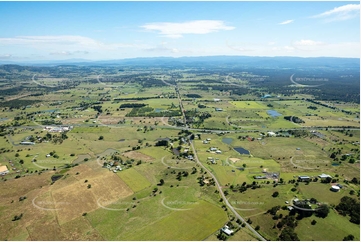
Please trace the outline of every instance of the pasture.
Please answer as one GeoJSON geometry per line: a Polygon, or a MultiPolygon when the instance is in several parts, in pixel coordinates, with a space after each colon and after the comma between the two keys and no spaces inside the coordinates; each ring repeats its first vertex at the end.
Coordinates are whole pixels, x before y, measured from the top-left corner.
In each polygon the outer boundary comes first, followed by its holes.
{"type": "Polygon", "coordinates": [[[151,184],[148,180],[134,169],[135,168],[130,168],[117,173],[117,175],[134,191],[132,192],[137,192],[142,190],[145,188],[149,187],[151,184]]]}

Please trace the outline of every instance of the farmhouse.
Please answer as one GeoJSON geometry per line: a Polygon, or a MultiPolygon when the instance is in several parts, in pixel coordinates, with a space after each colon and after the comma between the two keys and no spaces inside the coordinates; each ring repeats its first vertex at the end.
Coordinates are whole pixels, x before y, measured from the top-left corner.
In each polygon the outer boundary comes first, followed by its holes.
{"type": "Polygon", "coordinates": [[[208,150],[213,151],[217,151],[218,149],[214,147],[212,147],[208,150]]]}
{"type": "Polygon", "coordinates": [[[308,176],[298,176],[298,180],[303,182],[304,181],[309,181],[310,179],[310,177],[308,176]]]}
{"type": "Polygon", "coordinates": [[[217,98],[214,98],[214,102],[217,102],[221,100],[217,98]]]}
{"type": "Polygon", "coordinates": [[[220,150],[216,150],[217,155],[218,154],[221,154],[223,152],[220,150]]]}
{"type": "Polygon", "coordinates": [[[277,135],[273,132],[271,131],[266,133],[270,136],[275,136],[277,135]]]}
{"type": "Polygon", "coordinates": [[[220,230],[229,236],[234,232],[232,229],[231,231],[227,225],[226,225],[220,230]]]}
{"type": "Polygon", "coordinates": [[[223,111],[223,109],[221,108],[215,108],[215,111],[223,111]]]}
{"type": "Polygon", "coordinates": [[[7,166],[0,166],[0,175],[7,175],[5,174],[9,173],[9,169],[8,171],[7,166]]]}
{"type": "Polygon", "coordinates": [[[206,139],[205,141],[204,139],[203,144],[208,144],[209,143],[206,139]]]}

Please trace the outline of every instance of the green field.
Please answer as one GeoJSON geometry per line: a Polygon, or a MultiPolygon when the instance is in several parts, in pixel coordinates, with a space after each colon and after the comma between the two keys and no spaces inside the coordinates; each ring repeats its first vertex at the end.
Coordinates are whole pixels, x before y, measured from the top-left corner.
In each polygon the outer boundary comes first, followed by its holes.
{"type": "Polygon", "coordinates": [[[268,109],[268,107],[263,104],[264,103],[253,101],[232,101],[229,103],[235,106],[240,109],[268,109]]]}
{"type": "Polygon", "coordinates": [[[206,238],[210,232],[214,232],[224,225],[227,219],[222,210],[204,201],[200,201],[196,204],[192,204],[191,205],[184,207],[190,209],[185,211],[174,211],[168,216],[160,220],[150,224],[140,231],[138,231],[125,238],[127,240],[195,240],[202,240],[206,238]]]}
{"type": "Polygon", "coordinates": [[[151,184],[147,179],[135,170],[136,169],[130,168],[132,169],[127,169],[117,173],[118,176],[135,192],[141,191],[142,190],[150,186],[151,184]]]}

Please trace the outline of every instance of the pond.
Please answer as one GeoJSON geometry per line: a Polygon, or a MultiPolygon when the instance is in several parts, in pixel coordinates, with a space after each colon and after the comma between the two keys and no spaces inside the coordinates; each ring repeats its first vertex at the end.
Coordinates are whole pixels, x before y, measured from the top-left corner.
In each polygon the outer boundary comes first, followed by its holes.
{"type": "Polygon", "coordinates": [[[337,163],[332,163],[332,166],[339,166],[341,164],[337,163]]]}
{"type": "Polygon", "coordinates": [[[232,143],[233,139],[234,138],[224,138],[223,137],[222,142],[227,144],[230,145],[232,143]]]}
{"type": "Polygon", "coordinates": [[[283,115],[274,110],[267,110],[268,115],[270,115],[272,117],[277,117],[283,115]]]}
{"type": "Polygon", "coordinates": [[[154,112],[158,113],[164,110],[165,109],[155,108],[154,112]]]}
{"type": "Polygon", "coordinates": [[[251,153],[249,151],[241,147],[236,147],[234,148],[238,153],[243,154],[249,155],[251,153]]]}

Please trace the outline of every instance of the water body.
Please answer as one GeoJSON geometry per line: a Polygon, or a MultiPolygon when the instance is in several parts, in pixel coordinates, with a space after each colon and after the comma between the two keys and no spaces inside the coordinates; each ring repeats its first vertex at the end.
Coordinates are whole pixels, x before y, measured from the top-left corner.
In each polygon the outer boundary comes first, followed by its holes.
{"type": "Polygon", "coordinates": [[[234,138],[224,138],[223,137],[222,142],[227,144],[230,145],[232,143],[233,139],[234,138]]]}
{"type": "Polygon", "coordinates": [[[270,117],[276,117],[281,116],[283,115],[274,110],[267,110],[268,115],[272,116],[270,117]]]}
{"type": "Polygon", "coordinates": [[[0,122],[3,121],[5,121],[9,119],[7,118],[0,118],[0,122]]]}
{"type": "Polygon", "coordinates": [[[341,164],[336,163],[332,163],[332,166],[339,166],[341,164]]]}
{"type": "Polygon", "coordinates": [[[154,112],[158,113],[164,110],[165,109],[155,108],[154,112]]]}
{"type": "Polygon", "coordinates": [[[249,155],[251,153],[249,151],[241,147],[236,147],[234,148],[238,153],[243,154],[249,155]]]}

